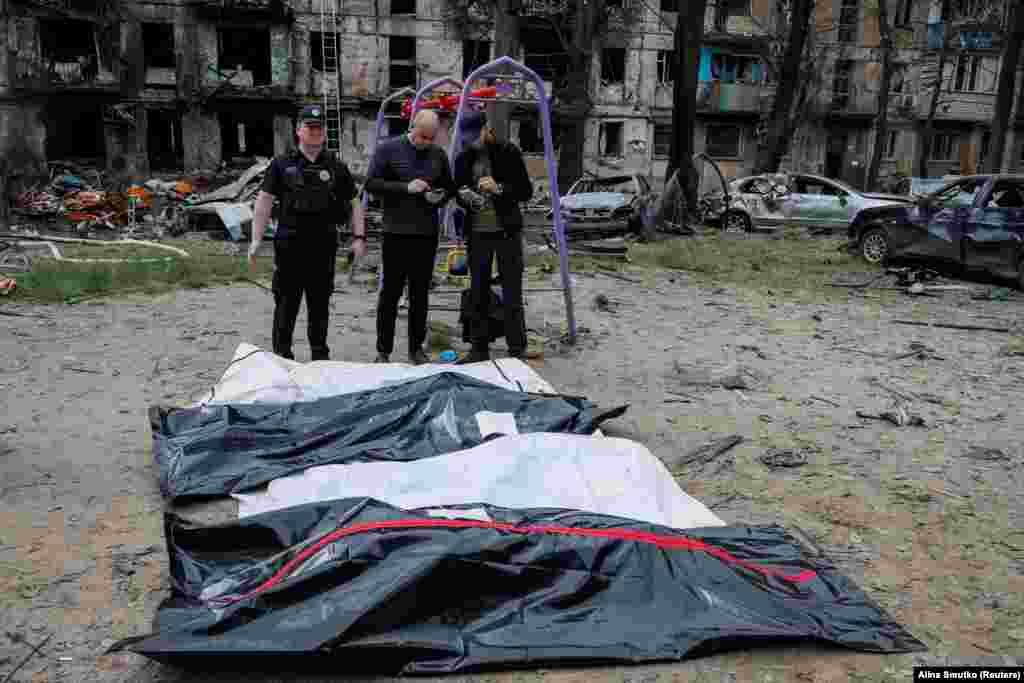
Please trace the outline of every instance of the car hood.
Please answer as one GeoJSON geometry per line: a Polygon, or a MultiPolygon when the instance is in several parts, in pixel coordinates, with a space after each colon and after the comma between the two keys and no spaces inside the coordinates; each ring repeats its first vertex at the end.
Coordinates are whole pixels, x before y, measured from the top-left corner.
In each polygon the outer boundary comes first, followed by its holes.
{"type": "Polygon", "coordinates": [[[561,199],[561,207],[571,210],[586,209],[607,209],[614,210],[630,204],[628,196],[622,193],[612,192],[591,192],[589,193],[578,193],[566,196],[561,199]]]}

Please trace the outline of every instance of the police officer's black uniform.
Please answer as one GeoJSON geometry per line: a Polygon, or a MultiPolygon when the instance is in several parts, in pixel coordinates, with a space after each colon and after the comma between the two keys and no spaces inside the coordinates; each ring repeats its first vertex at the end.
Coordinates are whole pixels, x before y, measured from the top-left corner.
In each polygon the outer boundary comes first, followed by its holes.
{"type": "MultiPolygon", "coordinates": [[[[275,300],[272,340],[274,353],[293,360],[292,344],[294,329],[303,294],[306,298],[308,333],[312,360],[326,360],[330,357],[327,342],[329,301],[334,289],[335,263],[338,245],[338,224],[347,223],[351,215],[351,202],[356,196],[356,186],[347,166],[331,152],[322,149],[315,162],[310,162],[299,149],[274,159],[267,172],[261,189],[280,200],[278,224],[274,235],[275,265],[272,287],[275,300]]],[[[302,113],[302,120],[323,120],[319,107],[306,107],[302,113]]]]}

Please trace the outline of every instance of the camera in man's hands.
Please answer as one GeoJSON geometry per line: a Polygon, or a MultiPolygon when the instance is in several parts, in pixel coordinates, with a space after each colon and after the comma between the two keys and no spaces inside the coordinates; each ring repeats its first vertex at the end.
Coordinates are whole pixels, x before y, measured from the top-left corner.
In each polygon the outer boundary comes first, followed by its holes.
{"type": "Polygon", "coordinates": [[[477,212],[481,211],[485,205],[485,198],[480,194],[466,187],[461,188],[459,191],[459,196],[462,201],[469,206],[472,211],[477,212]]]}

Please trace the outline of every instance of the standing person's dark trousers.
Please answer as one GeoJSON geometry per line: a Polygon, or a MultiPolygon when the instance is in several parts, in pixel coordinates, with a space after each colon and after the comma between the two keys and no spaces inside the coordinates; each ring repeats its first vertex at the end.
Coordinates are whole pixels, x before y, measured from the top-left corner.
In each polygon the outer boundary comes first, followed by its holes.
{"type": "Polygon", "coordinates": [[[330,298],[333,293],[338,243],[336,234],[305,239],[275,240],[275,268],[272,285],[275,304],[272,337],[274,354],[293,360],[292,344],[295,325],[303,295],[306,299],[308,340],[311,348],[311,360],[329,360],[330,350],[327,343],[330,298]]]}
{"type": "Polygon", "coordinates": [[[497,255],[503,298],[505,335],[510,355],[522,358],[525,352],[526,339],[522,292],[524,265],[522,235],[518,232],[508,234],[504,232],[471,232],[468,240],[469,262],[471,273],[471,298],[472,314],[470,328],[473,350],[488,353],[490,340],[489,318],[491,298],[492,262],[497,255]]]}
{"type": "Polygon", "coordinates": [[[410,355],[421,349],[427,337],[428,299],[438,244],[438,236],[383,233],[382,245],[383,282],[377,309],[377,352],[388,356],[392,353],[398,307],[406,281],[409,286],[408,349],[410,355]]]}

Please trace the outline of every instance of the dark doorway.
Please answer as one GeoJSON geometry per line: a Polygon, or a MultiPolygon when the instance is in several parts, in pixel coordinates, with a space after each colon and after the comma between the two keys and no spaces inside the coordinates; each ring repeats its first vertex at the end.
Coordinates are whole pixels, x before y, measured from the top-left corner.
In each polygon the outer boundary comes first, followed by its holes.
{"type": "Polygon", "coordinates": [[[274,149],[273,115],[269,114],[235,111],[219,113],[222,143],[222,159],[230,163],[236,158],[245,162],[256,156],[273,157],[274,149]]]}
{"type": "Polygon", "coordinates": [[[147,112],[147,145],[150,168],[154,170],[174,170],[184,168],[184,153],[182,139],[181,117],[176,111],[154,109],[147,112]]]}
{"type": "Polygon", "coordinates": [[[76,102],[74,97],[67,97],[51,101],[46,114],[46,138],[45,147],[47,160],[75,160],[81,163],[101,165],[105,163],[106,153],[102,105],[94,101],[76,102]]]}
{"type": "Polygon", "coordinates": [[[848,142],[848,134],[845,132],[832,132],[829,137],[826,150],[824,171],[827,178],[840,178],[843,174],[845,154],[848,142]]]}

